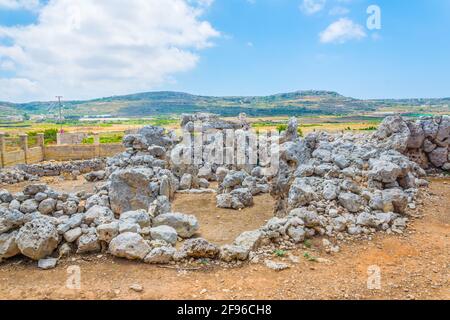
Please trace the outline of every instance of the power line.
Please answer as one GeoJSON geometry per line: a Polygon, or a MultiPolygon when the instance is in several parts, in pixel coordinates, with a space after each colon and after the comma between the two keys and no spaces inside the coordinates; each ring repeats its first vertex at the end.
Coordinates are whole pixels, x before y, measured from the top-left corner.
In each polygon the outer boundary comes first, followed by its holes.
{"type": "Polygon", "coordinates": [[[61,98],[62,100],[63,96],[56,96],[57,100],[58,98],[59,115],[59,121],[61,126],[61,130],[60,130],[62,133],[62,128],[63,124],[62,119],[62,107],[61,98]]]}

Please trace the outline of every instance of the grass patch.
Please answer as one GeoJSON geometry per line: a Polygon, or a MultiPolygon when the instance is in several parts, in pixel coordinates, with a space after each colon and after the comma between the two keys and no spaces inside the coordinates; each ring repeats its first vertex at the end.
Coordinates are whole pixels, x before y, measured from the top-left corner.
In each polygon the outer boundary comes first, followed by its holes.
{"type": "Polygon", "coordinates": [[[285,257],[287,254],[287,252],[283,250],[278,250],[280,249],[274,251],[274,255],[278,256],[279,257],[285,257]]]}
{"type": "MultiPolygon", "coordinates": [[[[121,143],[123,139],[124,135],[120,133],[112,133],[114,134],[109,134],[101,135],[100,138],[100,143],[103,144],[121,143]]],[[[85,144],[93,144],[94,142],[94,137],[91,136],[84,139],[83,139],[82,143],[85,144]]]]}
{"type": "Polygon", "coordinates": [[[307,248],[312,248],[312,242],[311,241],[307,239],[307,240],[304,241],[304,246],[307,248]]]}
{"type": "Polygon", "coordinates": [[[317,262],[317,258],[311,255],[310,253],[306,252],[304,254],[304,258],[311,262],[317,262]]]}

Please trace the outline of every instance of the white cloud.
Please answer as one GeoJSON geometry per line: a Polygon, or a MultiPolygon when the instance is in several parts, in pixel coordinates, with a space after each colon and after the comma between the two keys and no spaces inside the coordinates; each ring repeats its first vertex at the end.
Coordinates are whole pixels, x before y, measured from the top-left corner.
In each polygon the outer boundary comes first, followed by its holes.
{"type": "Polygon", "coordinates": [[[345,15],[349,13],[351,11],[348,8],[340,6],[334,6],[329,12],[330,15],[335,15],[333,16],[340,15],[345,15]]]}
{"type": "Polygon", "coordinates": [[[321,43],[344,43],[350,40],[359,40],[366,37],[367,35],[361,25],[355,23],[351,20],[347,18],[342,18],[328,26],[324,31],[319,34],[321,43]]]}
{"type": "Polygon", "coordinates": [[[39,0],[0,0],[0,8],[13,9],[11,10],[24,9],[30,10],[38,8],[40,4],[39,0]]]}
{"type": "Polygon", "coordinates": [[[305,14],[312,15],[319,12],[324,9],[324,8],[326,4],[326,0],[303,0],[302,4],[300,6],[301,11],[305,13],[305,14]]]}
{"type": "Polygon", "coordinates": [[[195,67],[199,59],[198,50],[211,46],[211,39],[220,35],[207,21],[202,21],[201,16],[204,7],[211,4],[212,0],[195,0],[196,4],[191,0],[136,0],[53,0],[39,10],[39,17],[37,23],[23,27],[0,27],[0,38],[7,38],[11,46],[0,45],[0,63],[9,68],[15,66],[13,79],[0,78],[0,100],[20,101],[34,99],[49,99],[58,93],[69,99],[97,97],[149,90],[168,81],[175,74],[190,70],[195,67]]]}

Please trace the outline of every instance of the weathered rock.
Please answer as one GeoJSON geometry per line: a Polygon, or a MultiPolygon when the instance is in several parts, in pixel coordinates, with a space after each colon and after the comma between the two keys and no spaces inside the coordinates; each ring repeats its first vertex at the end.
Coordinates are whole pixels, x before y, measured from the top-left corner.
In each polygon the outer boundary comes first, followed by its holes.
{"type": "Polygon", "coordinates": [[[146,210],[137,210],[135,211],[131,211],[123,213],[120,216],[120,220],[123,221],[131,223],[137,224],[142,228],[150,226],[151,222],[151,220],[150,216],[147,212],[146,210]]]}
{"type": "Polygon", "coordinates": [[[398,189],[389,189],[383,191],[383,196],[382,194],[384,206],[383,207],[384,212],[394,212],[403,214],[407,211],[406,210],[408,203],[408,197],[402,190],[398,189]]]}
{"type": "Polygon", "coordinates": [[[178,237],[177,231],[173,228],[169,226],[162,225],[157,227],[150,229],[150,235],[152,239],[157,240],[162,240],[172,245],[175,245],[177,241],[178,237]]]}
{"type": "Polygon", "coordinates": [[[99,225],[96,230],[97,235],[99,240],[102,241],[106,241],[104,242],[110,243],[112,239],[119,235],[119,223],[116,221],[106,224],[99,225]]]}
{"type": "Polygon", "coordinates": [[[165,196],[160,196],[150,205],[149,210],[149,215],[152,217],[156,217],[162,214],[169,213],[171,212],[171,204],[169,200],[170,199],[165,196]]]}
{"type": "Polygon", "coordinates": [[[133,222],[125,221],[119,221],[119,233],[141,233],[142,230],[139,224],[133,222]]]}
{"type": "Polygon", "coordinates": [[[11,193],[8,191],[4,189],[1,189],[0,192],[0,204],[1,202],[5,203],[9,203],[14,200],[14,199],[11,193]]]}
{"type": "Polygon", "coordinates": [[[340,204],[350,212],[355,213],[360,211],[362,204],[363,206],[363,201],[361,197],[353,193],[341,193],[339,196],[339,200],[340,204]]]}
{"type": "Polygon", "coordinates": [[[383,161],[384,160],[371,159],[370,162],[371,169],[369,172],[369,179],[386,183],[390,183],[395,182],[402,172],[401,168],[397,165],[391,162],[383,161]]]}
{"type": "Polygon", "coordinates": [[[449,151],[448,153],[448,148],[444,148],[440,147],[435,149],[431,152],[429,154],[429,158],[431,163],[435,166],[439,168],[441,167],[448,162],[448,157],[449,151]]]}
{"type": "Polygon", "coordinates": [[[289,265],[288,265],[284,263],[275,262],[270,260],[266,260],[265,263],[266,267],[275,271],[281,271],[285,270],[289,268],[289,265]]]}
{"type": "Polygon", "coordinates": [[[221,185],[222,187],[226,189],[231,188],[242,185],[246,177],[246,173],[241,171],[230,171],[226,176],[223,181],[221,185]]]}
{"type": "Polygon", "coordinates": [[[109,250],[111,254],[118,257],[125,258],[131,260],[141,260],[145,258],[151,250],[151,248],[146,242],[139,234],[133,233],[124,233],[119,235],[112,240],[109,245],[109,250]]]}
{"type": "Polygon", "coordinates": [[[226,262],[231,262],[237,260],[245,261],[248,257],[250,251],[247,247],[232,245],[225,245],[220,248],[220,259],[226,262]]]}
{"type": "Polygon", "coordinates": [[[14,210],[10,210],[0,207],[0,234],[2,234],[19,227],[23,225],[25,222],[25,216],[20,211],[14,210]]]}
{"type": "Polygon", "coordinates": [[[95,232],[91,232],[91,233],[84,234],[80,236],[77,240],[77,247],[78,245],[77,253],[81,254],[85,253],[98,252],[102,249],[100,245],[99,240],[95,232]]]}
{"type": "Polygon", "coordinates": [[[191,239],[185,241],[182,246],[180,250],[181,254],[186,257],[195,258],[215,258],[219,253],[219,249],[216,245],[212,244],[206,240],[201,238],[191,239]]]}
{"type": "Polygon", "coordinates": [[[114,218],[114,214],[108,207],[104,207],[96,205],[92,207],[84,214],[84,222],[89,225],[93,223],[93,224],[97,225],[106,224],[114,221],[115,217],[114,218]]]}
{"type": "Polygon", "coordinates": [[[339,187],[332,183],[326,183],[323,188],[323,198],[326,200],[331,201],[337,199],[339,194],[339,187]]]}
{"type": "Polygon", "coordinates": [[[114,212],[118,214],[129,211],[142,209],[147,210],[156,198],[158,196],[151,190],[150,185],[154,176],[153,170],[149,168],[132,168],[130,169],[125,169],[114,172],[110,177],[110,183],[111,181],[109,192],[111,207],[114,212]]]}
{"type": "Polygon", "coordinates": [[[96,206],[108,207],[110,206],[109,201],[109,197],[105,195],[100,196],[102,195],[95,194],[87,199],[86,202],[85,206],[86,210],[88,210],[94,206],[98,205],[96,206]]]}
{"type": "Polygon", "coordinates": [[[191,189],[192,184],[193,180],[193,178],[191,174],[185,174],[181,177],[180,182],[179,190],[187,190],[191,189]]]}
{"type": "Polygon", "coordinates": [[[166,264],[172,261],[174,256],[176,252],[176,249],[172,247],[168,247],[164,246],[166,247],[160,247],[152,249],[149,254],[145,257],[144,261],[145,263],[154,264],[166,264]]]}
{"type": "Polygon", "coordinates": [[[20,211],[26,214],[27,213],[32,213],[37,211],[39,204],[35,199],[28,199],[22,203],[20,207],[20,211]]]}
{"type": "Polygon", "coordinates": [[[153,222],[153,226],[156,227],[163,225],[169,226],[175,229],[180,237],[185,238],[190,238],[198,231],[199,227],[197,219],[192,215],[187,215],[180,213],[166,213],[159,216],[155,218],[153,222]]]}
{"type": "Polygon", "coordinates": [[[18,231],[12,231],[14,232],[0,234],[0,262],[4,259],[10,258],[15,256],[19,254],[20,252],[16,242],[16,237],[18,233],[18,231]]]}
{"type": "Polygon", "coordinates": [[[254,251],[258,249],[260,246],[262,242],[263,238],[263,233],[259,230],[256,230],[252,231],[248,231],[241,234],[235,239],[234,244],[235,246],[239,246],[244,248],[250,251],[254,251]]]}
{"type": "Polygon", "coordinates": [[[24,194],[26,195],[33,196],[37,194],[38,193],[47,191],[48,187],[47,185],[43,184],[33,184],[26,186],[23,191],[24,194]]]}
{"type": "Polygon", "coordinates": [[[287,235],[296,243],[300,243],[304,241],[306,237],[306,233],[303,227],[299,226],[296,227],[292,226],[287,230],[287,235]]]}
{"type": "Polygon", "coordinates": [[[48,258],[46,259],[42,259],[38,261],[38,266],[40,269],[47,270],[53,269],[56,267],[58,260],[59,259],[53,258],[48,258]]]}
{"type": "Polygon", "coordinates": [[[55,199],[50,198],[43,200],[40,204],[39,203],[38,210],[41,214],[48,215],[52,214],[55,210],[57,201],[55,199]]]}
{"type": "Polygon", "coordinates": [[[64,238],[67,242],[71,243],[76,241],[82,234],[82,230],[80,227],[76,227],[78,228],[72,229],[64,233],[64,238]]]}
{"type": "Polygon", "coordinates": [[[295,208],[300,206],[304,206],[317,199],[315,190],[310,186],[306,182],[303,178],[296,178],[289,191],[288,203],[291,208],[295,208]]]}
{"type": "Polygon", "coordinates": [[[17,236],[16,241],[20,251],[24,255],[34,260],[39,260],[48,256],[57,248],[59,241],[58,234],[54,225],[48,220],[43,218],[39,218],[25,224],[20,230],[17,236]]]}

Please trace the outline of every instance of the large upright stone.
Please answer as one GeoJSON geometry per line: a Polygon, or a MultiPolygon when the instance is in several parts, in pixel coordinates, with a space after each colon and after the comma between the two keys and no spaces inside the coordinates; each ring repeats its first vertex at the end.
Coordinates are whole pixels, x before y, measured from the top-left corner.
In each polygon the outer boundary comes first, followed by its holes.
{"type": "Polygon", "coordinates": [[[114,212],[118,214],[129,211],[132,211],[141,209],[148,210],[149,207],[157,197],[151,189],[150,184],[154,175],[153,170],[149,168],[138,167],[129,169],[119,170],[113,173],[110,178],[111,183],[109,193],[111,207],[114,212]]]}

